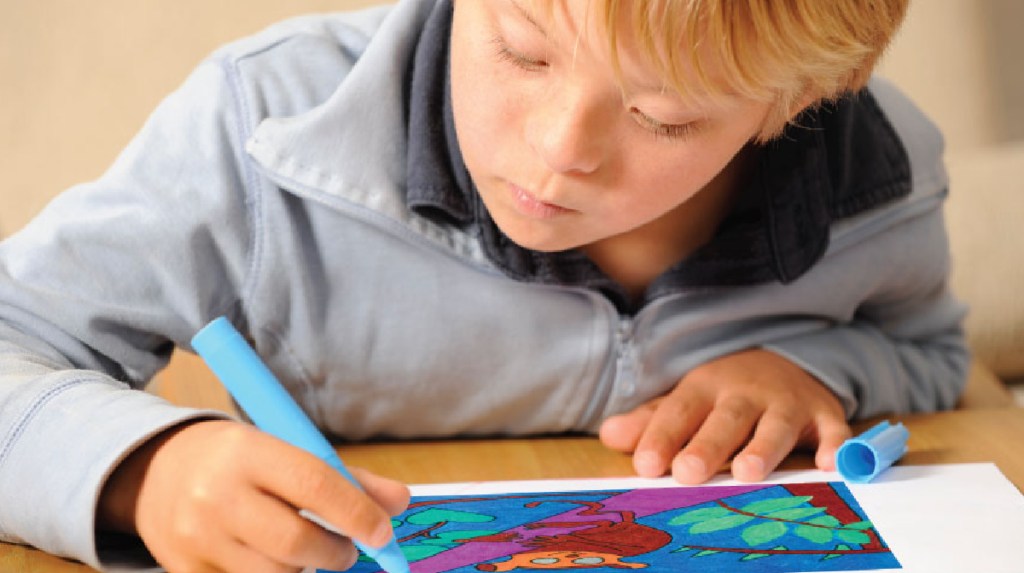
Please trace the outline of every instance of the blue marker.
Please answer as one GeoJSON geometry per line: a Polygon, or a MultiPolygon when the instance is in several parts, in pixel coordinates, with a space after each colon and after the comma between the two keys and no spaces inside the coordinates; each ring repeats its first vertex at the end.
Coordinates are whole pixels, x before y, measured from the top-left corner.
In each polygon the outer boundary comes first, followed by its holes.
{"type": "MultiPolygon", "coordinates": [[[[319,457],[340,473],[350,482],[361,489],[360,485],[344,466],[334,449],[265,365],[251,347],[225,317],[218,317],[192,337],[192,345],[253,422],[262,430],[319,457]]],[[[393,536],[391,542],[378,550],[355,541],[356,546],[373,559],[388,573],[409,573],[409,565],[393,536]]]]}

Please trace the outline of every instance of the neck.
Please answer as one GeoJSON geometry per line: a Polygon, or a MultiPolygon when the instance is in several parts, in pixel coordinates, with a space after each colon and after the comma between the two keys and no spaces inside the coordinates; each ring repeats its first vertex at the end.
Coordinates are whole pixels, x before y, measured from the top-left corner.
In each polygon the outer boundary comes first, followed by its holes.
{"type": "Polygon", "coordinates": [[[660,217],[640,227],[584,246],[583,250],[604,272],[623,286],[632,301],[639,301],[651,283],[669,268],[684,259],[711,239],[719,225],[732,208],[737,193],[746,179],[753,157],[752,147],[743,150],[711,181],[691,198],[660,217]]]}

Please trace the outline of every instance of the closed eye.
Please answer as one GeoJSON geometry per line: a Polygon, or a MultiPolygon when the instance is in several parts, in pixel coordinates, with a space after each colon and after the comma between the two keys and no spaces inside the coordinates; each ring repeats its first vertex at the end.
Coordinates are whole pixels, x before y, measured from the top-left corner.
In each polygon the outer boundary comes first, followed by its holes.
{"type": "Polygon", "coordinates": [[[495,49],[494,52],[496,57],[501,61],[507,62],[521,69],[529,71],[537,71],[547,67],[548,65],[546,61],[529,57],[522,53],[510,47],[506,41],[500,36],[496,36],[490,40],[495,49]]]}
{"type": "Polygon", "coordinates": [[[649,116],[637,108],[633,107],[629,109],[631,115],[640,126],[659,137],[678,138],[683,138],[696,132],[698,128],[698,122],[693,121],[679,124],[669,124],[661,122],[649,116]]]}

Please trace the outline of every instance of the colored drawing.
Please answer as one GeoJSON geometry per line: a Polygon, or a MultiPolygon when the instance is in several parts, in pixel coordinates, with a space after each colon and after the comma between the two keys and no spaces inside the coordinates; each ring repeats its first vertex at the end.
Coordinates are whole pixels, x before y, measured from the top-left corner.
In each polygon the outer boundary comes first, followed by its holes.
{"type": "MultiPolygon", "coordinates": [[[[414,497],[408,510],[394,520],[395,532],[414,573],[553,570],[587,570],[595,573],[644,568],[645,573],[697,571],[708,572],[798,572],[897,569],[901,566],[843,482],[793,484],[684,487],[621,490],[430,497],[414,497]]],[[[364,556],[351,571],[370,573],[380,569],[364,556]]]]}

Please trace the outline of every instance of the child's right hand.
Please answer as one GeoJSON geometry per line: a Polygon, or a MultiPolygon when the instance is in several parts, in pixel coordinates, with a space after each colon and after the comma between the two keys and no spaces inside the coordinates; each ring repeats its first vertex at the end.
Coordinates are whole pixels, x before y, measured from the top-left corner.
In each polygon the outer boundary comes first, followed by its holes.
{"type": "Polygon", "coordinates": [[[362,492],[335,470],[311,454],[239,422],[212,420],[185,424],[152,439],[127,458],[114,472],[100,497],[99,527],[138,534],[160,564],[170,572],[231,572],[298,571],[305,566],[341,570],[353,566],[358,553],[349,539],[329,532],[300,516],[299,509],[309,510],[348,535],[374,548],[384,545],[393,535],[389,517],[404,510],[410,498],[406,486],[365,471],[352,470],[366,491],[362,492]]]}

